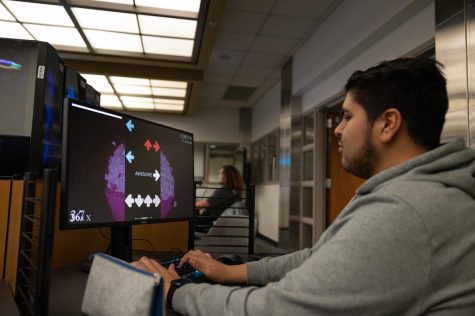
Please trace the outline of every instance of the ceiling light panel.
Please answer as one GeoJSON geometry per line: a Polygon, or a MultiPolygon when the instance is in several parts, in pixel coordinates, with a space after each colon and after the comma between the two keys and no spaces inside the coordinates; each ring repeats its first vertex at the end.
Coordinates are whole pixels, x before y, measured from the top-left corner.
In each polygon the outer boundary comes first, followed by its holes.
{"type": "Polygon", "coordinates": [[[63,7],[58,5],[43,4],[28,2],[14,1],[10,1],[4,0],[3,2],[7,8],[11,11],[20,22],[27,23],[36,23],[41,24],[65,26],[69,26],[73,27],[74,25],[67,13],[63,7]]]}
{"type": "Polygon", "coordinates": [[[185,97],[186,95],[186,89],[182,89],[166,88],[153,88],[153,95],[160,96],[179,97],[185,97]]]}
{"type": "Polygon", "coordinates": [[[154,103],[154,99],[150,97],[151,98],[141,97],[124,96],[120,96],[120,100],[121,98],[122,102],[137,103],[152,104],[154,103]]]}
{"type": "Polygon", "coordinates": [[[80,8],[72,8],[73,12],[82,28],[89,29],[124,32],[127,33],[133,33],[138,34],[139,32],[136,15],[135,14],[92,9],[80,8]]]}
{"type": "Polygon", "coordinates": [[[126,109],[135,110],[154,110],[155,107],[153,103],[146,103],[136,102],[126,101],[125,103],[124,101],[124,106],[126,109]]]}
{"type": "Polygon", "coordinates": [[[155,104],[155,110],[161,111],[159,110],[166,111],[175,111],[180,112],[184,110],[184,106],[182,105],[164,104],[155,104]]]}
{"type": "Polygon", "coordinates": [[[138,15],[138,17],[142,34],[163,36],[185,38],[194,39],[196,34],[197,20],[190,20],[174,18],[163,17],[146,15],[138,15]]]}
{"type": "Polygon", "coordinates": [[[116,95],[112,95],[102,94],[101,95],[100,105],[104,107],[113,108],[123,108],[119,99],[116,95]]]}
{"type": "Polygon", "coordinates": [[[177,81],[158,80],[156,80],[152,79],[151,82],[152,87],[160,87],[179,88],[187,88],[187,82],[177,81]]]}
{"type": "Polygon", "coordinates": [[[178,39],[157,37],[146,36],[142,36],[145,52],[150,54],[171,55],[178,56],[191,57],[193,49],[193,40],[178,39]]]}
{"type": "Polygon", "coordinates": [[[87,47],[76,28],[53,26],[30,24],[24,24],[25,28],[34,36],[36,40],[43,41],[47,42],[53,45],[58,45],[76,47],[87,47]]]}
{"type": "Polygon", "coordinates": [[[199,12],[200,4],[201,0],[172,0],[174,1],[166,0],[135,0],[135,4],[138,6],[145,6],[164,9],[181,11],[194,12],[199,12]]]}
{"type": "Polygon", "coordinates": [[[152,93],[151,88],[148,86],[127,85],[126,85],[115,84],[114,87],[118,94],[132,94],[147,95],[151,95],[152,93]]]}
{"type": "Polygon", "coordinates": [[[155,104],[167,104],[180,105],[184,106],[185,102],[184,100],[165,99],[164,99],[164,98],[154,98],[155,104]]]}
{"type": "Polygon", "coordinates": [[[119,84],[134,85],[149,86],[150,84],[150,80],[148,79],[139,78],[127,77],[111,76],[110,78],[113,84],[119,84]]]}
{"type": "Polygon", "coordinates": [[[8,22],[0,21],[0,37],[10,38],[21,39],[33,40],[33,39],[30,35],[19,23],[13,22],[8,22]]]}
{"type": "Polygon", "coordinates": [[[97,84],[104,84],[109,83],[106,76],[104,75],[85,74],[81,74],[86,80],[88,84],[92,84],[90,85],[97,84]]]}
{"type": "Polygon", "coordinates": [[[15,21],[15,18],[6,10],[4,6],[0,3],[0,20],[13,21],[15,21]]]}
{"type": "Polygon", "coordinates": [[[140,38],[138,35],[119,33],[110,32],[106,31],[88,30],[84,30],[85,33],[90,43],[94,49],[98,49],[118,51],[137,52],[143,52],[141,43],[140,38]]]}
{"type": "Polygon", "coordinates": [[[93,0],[91,1],[102,2],[115,3],[119,4],[123,4],[134,5],[133,0],[93,0]]]}

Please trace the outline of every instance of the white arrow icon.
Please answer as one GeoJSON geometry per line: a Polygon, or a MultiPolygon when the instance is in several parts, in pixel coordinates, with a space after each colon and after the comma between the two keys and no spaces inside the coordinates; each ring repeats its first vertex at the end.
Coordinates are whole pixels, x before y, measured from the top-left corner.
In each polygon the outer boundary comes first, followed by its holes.
{"type": "Polygon", "coordinates": [[[134,203],[134,199],[130,193],[125,200],[125,201],[128,206],[128,207],[132,207],[133,203],[134,203]]]}
{"type": "Polygon", "coordinates": [[[156,171],[155,169],[155,173],[153,175],[155,179],[155,181],[158,181],[159,177],[160,179],[160,174],[157,169],[156,171]]]}
{"type": "Polygon", "coordinates": [[[148,195],[147,195],[144,201],[144,203],[148,206],[146,207],[150,207],[150,204],[153,202],[151,197],[148,195]]]}
{"type": "Polygon", "coordinates": [[[153,202],[155,205],[155,207],[158,207],[161,201],[159,197],[157,196],[159,195],[155,195],[155,199],[154,197],[153,202]]]}
{"type": "Polygon", "coordinates": [[[135,197],[135,202],[139,208],[140,206],[141,208],[141,204],[142,205],[144,200],[143,199],[141,196],[142,195],[138,195],[136,199],[135,197]]]}

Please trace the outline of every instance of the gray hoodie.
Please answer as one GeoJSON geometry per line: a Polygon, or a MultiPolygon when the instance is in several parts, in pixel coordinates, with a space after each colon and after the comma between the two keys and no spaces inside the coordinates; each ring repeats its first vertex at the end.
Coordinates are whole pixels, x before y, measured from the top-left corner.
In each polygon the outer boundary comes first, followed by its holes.
{"type": "Polygon", "coordinates": [[[464,140],[457,140],[375,175],[358,188],[356,195],[312,248],[275,258],[266,258],[256,262],[247,263],[249,287],[237,287],[203,284],[186,285],[175,292],[173,303],[174,309],[182,314],[199,315],[445,315],[475,315],[475,151],[465,148],[464,140]]]}

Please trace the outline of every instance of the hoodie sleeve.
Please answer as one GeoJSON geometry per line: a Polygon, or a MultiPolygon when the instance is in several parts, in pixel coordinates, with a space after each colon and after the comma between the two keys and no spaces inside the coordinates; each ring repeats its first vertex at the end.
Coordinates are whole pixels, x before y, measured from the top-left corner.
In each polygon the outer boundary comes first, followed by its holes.
{"type": "Polygon", "coordinates": [[[190,284],[176,290],[172,308],[185,315],[339,315],[387,315],[420,314],[419,308],[430,272],[430,253],[429,240],[425,227],[417,215],[406,205],[381,200],[365,206],[365,211],[352,214],[351,219],[347,219],[339,226],[338,231],[315,251],[302,263],[309,250],[277,259],[269,259],[249,265],[250,269],[249,283],[268,283],[263,287],[235,287],[205,284],[190,284]],[[271,272],[263,272],[269,268],[271,272]]]}

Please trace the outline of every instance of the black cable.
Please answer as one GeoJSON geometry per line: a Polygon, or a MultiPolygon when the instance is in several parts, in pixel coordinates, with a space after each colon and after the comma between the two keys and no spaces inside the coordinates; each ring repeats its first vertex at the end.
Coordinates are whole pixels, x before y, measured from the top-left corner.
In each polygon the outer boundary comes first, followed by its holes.
{"type": "MultiPolygon", "coordinates": [[[[152,249],[153,252],[156,252],[156,250],[152,243],[147,239],[143,239],[137,238],[139,239],[132,239],[132,243],[134,241],[144,241],[148,243],[152,249]]],[[[133,250],[136,251],[146,251],[144,250],[133,250]]]]}

